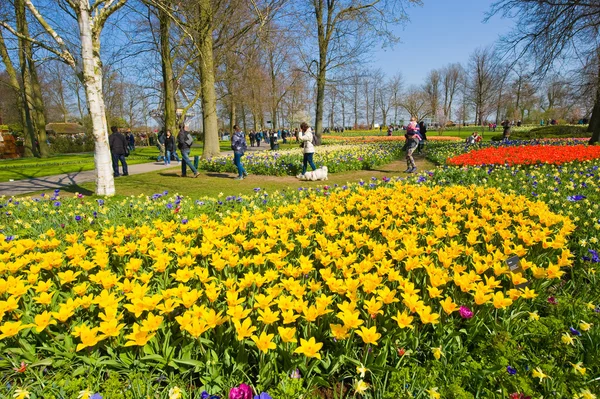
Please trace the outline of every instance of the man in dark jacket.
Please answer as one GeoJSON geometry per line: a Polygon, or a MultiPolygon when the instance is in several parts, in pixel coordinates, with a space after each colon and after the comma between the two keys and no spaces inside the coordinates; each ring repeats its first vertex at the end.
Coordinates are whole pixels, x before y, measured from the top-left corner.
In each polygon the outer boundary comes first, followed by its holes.
{"type": "Polygon", "coordinates": [[[182,168],[182,177],[186,177],[187,170],[186,165],[190,167],[190,168],[194,174],[194,178],[198,177],[199,173],[192,163],[189,158],[190,150],[193,143],[193,139],[190,133],[186,131],[183,124],[180,127],[180,131],[177,138],[178,146],[182,156],[182,160],[181,164],[182,168]]]}
{"type": "Polygon", "coordinates": [[[112,133],[109,138],[109,142],[112,158],[112,163],[113,167],[114,177],[119,177],[119,162],[120,160],[123,170],[123,176],[128,176],[128,170],[126,160],[125,158],[128,154],[128,144],[126,139],[124,135],[118,131],[117,127],[113,126],[111,128],[112,133]]]}

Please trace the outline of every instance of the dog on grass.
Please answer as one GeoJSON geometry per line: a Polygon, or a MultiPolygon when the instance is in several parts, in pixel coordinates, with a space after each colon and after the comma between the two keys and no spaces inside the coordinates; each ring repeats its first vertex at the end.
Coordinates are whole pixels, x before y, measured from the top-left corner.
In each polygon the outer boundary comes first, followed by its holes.
{"type": "Polygon", "coordinates": [[[309,181],[325,180],[328,180],[328,170],[327,166],[321,166],[323,167],[317,169],[313,171],[307,172],[304,176],[300,174],[296,177],[300,180],[309,181]]]}

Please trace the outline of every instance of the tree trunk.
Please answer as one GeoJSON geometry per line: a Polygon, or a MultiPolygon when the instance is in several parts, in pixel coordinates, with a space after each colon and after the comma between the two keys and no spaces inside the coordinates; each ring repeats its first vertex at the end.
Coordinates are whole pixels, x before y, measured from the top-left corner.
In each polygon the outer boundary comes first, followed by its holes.
{"type": "Polygon", "coordinates": [[[345,100],[341,101],[342,113],[342,128],[345,128],[345,100]]]}
{"type": "Polygon", "coordinates": [[[245,107],[243,103],[241,105],[241,111],[243,128],[245,133],[249,132],[247,130],[246,116],[245,107]]]}
{"type": "Polygon", "coordinates": [[[325,67],[327,48],[323,49],[320,49],[321,54],[320,55],[319,69],[317,77],[317,97],[316,110],[315,127],[315,131],[317,138],[317,144],[320,145],[322,136],[323,126],[324,100],[325,94],[326,72],[326,67],[325,67]]]}
{"type": "Polygon", "coordinates": [[[233,96],[233,94],[231,94],[231,100],[230,109],[229,120],[230,118],[229,129],[230,137],[232,137],[234,130],[234,126],[236,123],[236,105],[233,96]]]}
{"type": "Polygon", "coordinates": [[[599,60],[598,67],[598,74],[596,84],[596,88],[595,101],[592,113],[588,127],[588,132],[592,132],[592,136],[589,141],[589,144],[594,144],[599,142],[600,138],[600,48],[598,51],[599,60]]]}
{"type": "MultiPolygon", "coordinates": [[[[18,43],[19,65],[21,74],[22,90],[22,95],[25,114],[25,122],[23,126],[24,132],[24,156],[27,157],[37,156],[37,149],[34,144],[36,140],[34,118],[34,111],[32,97],[32,93],[30,75],[25,48],[31,44],[23,38],[19,38],[18,43]]],[[[28,29],[25,11],[25,5],[22,0],[16,0],[14,2],[17,31],[23,35],[28,36],[28,29]]]]}
{"type": "MultiPolygon", "coordinates": [[[[22,76],[24,80],[24,85],[27,104],[30,110],[31,132],[33,154],[42,157],[48,157],[49,152],[46,135],[46,125],[45,110],[38,76],[33,57],[32,42],[27,40],[19,40],[19,49],[22,56],[21,67],[27,69],[27,71],[22,70],[22,76]]],[[[15,13],[17,21],[17,26],[20,33],[27,37],[30,36],[27,22],[24,1],[18,0],[15,3],[15,13]]]]}
{"type": "Polygon", "coordinates": [[[201,79],[202,107],[203,113],[204,139],[204,145],[202,157],[205,159],[214,157],[220,154],[216,100],[215,83],[215,75],[213,60],[213,51],[212,22],[213,14],[212,5],[210,0],[199,0],[198,3],[200,15],[200,21],[202,28],[199,40],[201,58],[199,64],[201,79]]]}
{"type": "Polygon", "coordinates": [[[164,11],[162,7],[159,7],[158,12],[160,36],[160,50],[163,84],[163,91],[164,101],[163,106],[164,128],[171,131],[173,137],[178,130],[177,128],[177,120],[175,94],[175,89],[173,79],[173,62],[171,54],[170,37],[170,30],[171,20],[168,14],[164,11]]]}
{"type": "Polygon", "coordinates": [[[93,32],[91,16],[89,12],[89,4],[87,0],[79,0],[78,19],[80,31],[81,51],[83,71],[82,82],[84,86],[92,123],[92,130],[95,141],[94,159],[97,173],[96,180],[96,195],[110,196],[115,194],[115,190],[110,149],[108,142],[107,124],[102,87],[102,66],[100,58],[100,41],[99,32],[93,32]]]}
{"type": "Polygon", "coordinates": [[[356,129],[357,129],[358,125],[358,85],[359,84],[355,85],[354,96],[354,124],[353,128],[356,129]]]}
{"type": "Polygon", "coordinates": [[[366,123],[368,127],[372,124],[370,124],[369,113],[370,109],[369,102],[369,94],[368,83],[365,83],[365,97],[366,105],[365,103],[366,113],[366,123]]]}
{"type": "Polygon", "coordinates": [[[377,87],[374,83],[373,91],[373,95],[372,114],[372,122],[373,126],[372,126],[373,128],[376,121],[375,122],[376,104],[376,89],[377,87]]]}
{"type": "Polygon", "coordinates": [[[9,79],[9,83],[14,92],[15,92],[16,102],[15,106],[20,110],[20,116],[21,122],[27,137],[27,116],[25,110],[24,98],[22,89],[15,69],[9,56],[7,48],[2,34],[2,30],[0,30],[0,57],[5,67],[9,79]]]}
{"type": "Polygon", "coordinates": [[[32,96],[33,106],[35,110],[35,114],[34,125],[38,142],[39,157],[46,158],[49,156],[49,149],[47,141],[46,128],[46,122],[45,109],[43,101],[41,88],[38,76],[33,59],[31,51],[31,46],[29,45],[27,50],[28,64],[30,73],[32,90],[32,96]]]}

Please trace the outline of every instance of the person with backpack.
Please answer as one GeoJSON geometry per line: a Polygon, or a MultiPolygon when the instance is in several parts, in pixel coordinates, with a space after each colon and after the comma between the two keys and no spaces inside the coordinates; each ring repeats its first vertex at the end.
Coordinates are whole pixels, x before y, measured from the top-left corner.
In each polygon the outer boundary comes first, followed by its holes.
{"type": "Polygon", "coordinates": [[[127,141],[124,135],[118,131],[118,127],[112,125],[111,129],[112,133],[109,138],[109,143],[111,154],[114,177],[119,177],[119,160],[122,166],[123,172],[123,176],[128,176],[128,167],[127,163],[125,159],[129,154],[127,141]]]}
{"type": "Polygon", "coordinates": [[[233,161],[237,168],[238,172],[238,177],[234,180],[242,180],[249,175],[248,174],[242,164],[241,159],[245,152],[247,148],[247,146],[244,133],[241,130],[237,124],[233,126],[234,132],[232,139],[231,145],[234,153],[234,159],[233,161]]]}
{"type": "Polygon", "coordinates": [[[180,127],[180,131],[177,138],[178,143],[178,147],[180,151],[182,156],[182,160],[181,164],[182,168],[182,177],[186,177],[187,168],[186,165],[190,167],[191,170],[194,174],[193,178],[198,178],[199,174],[197,170],[192,163],[189,158],[190,150],[193,143],[193,138],[190,133],[186,131],[183,123],[180,127]]]}
{"type": "Polygon", "coordinates": [[[306,175],[307,166],[309,163],[313,171],[317,169],[314,163],[313,158],[315,151],[316,140],[316,136],[306,122],[302,122],[300,128],[301,126],[301,131],[299,134],[299,139],[301,142],[300,146],[303,148],[303,161],[302,176],[306,175]]]}

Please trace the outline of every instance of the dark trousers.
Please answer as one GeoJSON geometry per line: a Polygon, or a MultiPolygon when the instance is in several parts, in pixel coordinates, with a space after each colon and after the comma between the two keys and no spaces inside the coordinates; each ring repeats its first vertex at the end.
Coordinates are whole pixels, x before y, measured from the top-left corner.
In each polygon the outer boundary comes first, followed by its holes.
{"type": "Polygon", "coordinates": [[[119,160],[121,163],[123,171],[123,175],[126,176],[128,175],[128,170],[126,160],[124,155],[122,154],[119,155],[115,154],[111,154],[112,156],[112,163],[113,167],[114,177],[118,177],[119,175],[119,160]]]}
{"type": "Polygon", "coordinates": [[[182,160],[181,164],[182,168],[182,176],[186,176],[186,165],[190,167],[191,171],[195,174],[197,173],[197,170],[189,158],[190,149],[183,149],[181,150],[182,160]]]}
{"type": "Polygon", "coordinates": [[[304,153],[303,159],[303,163],[302,174],[303,176],[306,172],[307,166],[309,163],[313,171],[316,170],[316,167],[313,161],[313,159],[314,153],[304,153]]]}

